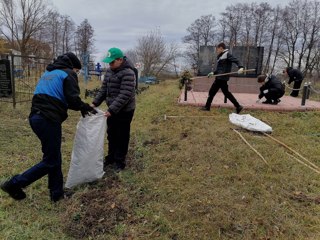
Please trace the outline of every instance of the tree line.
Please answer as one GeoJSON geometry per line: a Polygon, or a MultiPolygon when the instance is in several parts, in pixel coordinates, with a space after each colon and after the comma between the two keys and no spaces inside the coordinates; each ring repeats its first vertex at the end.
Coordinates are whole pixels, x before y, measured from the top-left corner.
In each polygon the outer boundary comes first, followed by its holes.
{"type": "MultiPolygon", "coordinates": [[[[211,14],[203,16],[197,19],[186,29],[187,35],[183,37],[182,42],[187,45],[186,51],[182,52],[177,43],[167,43],[158,29],[153,30],[143,36],[138,37],[136,47],[125,52],[130,57],[134,63],[140,62],[143,66],[142,75],[158,75],[168,69],[177,73],[177,58],[185,57],[189,65],[197,69],[199,65],[199,58],[200,46],[213,46],[220,42],[225,42],[231,49],[236,46],[255,47],[264,46],[264,53],[263,72],[271,72],[289,66],[298,68],[306,74],[320,74],[320,3],[315,0],[293,0],[284,7],[272,6],[268,2],[258,3],[240,3],[229,5],[217,18],[211,14]]],[[[79,56],[92,53],[94,49],[94,30],[86,18],[78,27],[69,15],[62,15],[58,12],[44,0],[0,0],[0,51],[3,51],[5,45],[9,48],[19,50],[22,55],[33,55],[53,58],[67,51],[73,51],[79,56]]]]}
{"type": "Polygon", "coordinates": [[[77,26],[69,15],[62,15],[44,0],[0,0],[0,39],[1,37],[0,51],[5,52],[9,49],[14,49],[20,51],[22,55],[33,55],[40,57],[53,58],[63,53],[70,51],[74,52],[79,56],[92,53],[94,49],[94,30],[86,18],[77,26]]]}
{"type": "Polygon", "coordinates": [[[261,46],[264,47],[264,72],[273,72],[276,68],[291,67],[299,68],[306,74],[320,73],[320,7],[320,2],[315,0],[310,1],[306,0],[294,0],[283,7],[278,6],[272,7],[268,2],[260,3],[239,3],[228,6],[218,19],[212,15],[208,15],[202,16],[194,21],[187,29],[188,34],[183,38],[183,42],[188,45],[188,49],[185,54],[189,63],[197,69],[199,66],[199,58],[200,46],[204,46],[215,45],[219,42],[225,42],[231,49],[236,46],[255,47],[261,46]]]}

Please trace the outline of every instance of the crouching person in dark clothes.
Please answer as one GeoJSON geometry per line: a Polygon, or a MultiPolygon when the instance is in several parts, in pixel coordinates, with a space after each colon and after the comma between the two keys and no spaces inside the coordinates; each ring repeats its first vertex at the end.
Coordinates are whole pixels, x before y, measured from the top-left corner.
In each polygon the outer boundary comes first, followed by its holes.
{"type": "Polygon", "coordinates": [[[95,111],[88,103],[84,103],[79,96],[80,92],[78,82],[77,73],[81,68],[81,64],[78,58],[70,52],[58,57],[53,63],[48,65],[45,72],[41,77],[36,87],[32,101],[31,112],[29,118],[30,126],[41,142],[43,155],[42,161],[32,167],[21,174],[13,176],[11,179],[1,184],[1,189],[7,193],[16,200],[22,200],[27,196],[23,190],[24,188],[46,175],[48,175],[48,185],[51,201],[56,202],[64,197],[63,182],[61,149],[62,127],[62,122],[68,118],[67,111],[69,109],[80,111],[83,117],[91,111],[95,111]]]}
{"type": "Polygon", "coordinates": [[[98,106],[105,100],[108,108],[104,115],[107,117],[107,128],[108,150],[108,154],[105,158],[104,165],[105,167],[111,164],[115,165],[117,171],[124,169],[126,165],[126,156],[128,151],[130,136],[130,127],[135,109],[135,81],[136,83],[134,68],[133,64],[125,57],[120,49],[116,48],[109,49],[107,57],[102,61],[109,64],[110,67],[107,70],[101,87],[92,103],[92,106],[98,106]]]}
{"type": "Polygon", "coordinates": [[[280,98],[284,95],[285,91],[285,88],[281,81],[276,78],[276,77],[277,76],[265,74],[267,75],[259,75],[258,78],[258,82],[262,84],[260,88],[260,93],[258,97],[260,99],[264,97],[266,98],[266,101],[265,101],[261,103],[268,104],[272,104],[276,105],[277,104],[281,101],[280,98]]]}

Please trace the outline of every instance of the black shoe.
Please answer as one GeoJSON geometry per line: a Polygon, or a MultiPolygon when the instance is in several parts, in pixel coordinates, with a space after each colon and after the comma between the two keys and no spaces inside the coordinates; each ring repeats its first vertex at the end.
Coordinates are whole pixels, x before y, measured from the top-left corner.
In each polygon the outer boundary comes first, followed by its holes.
{"type": "Polygon", "coordinates": [[[272,100],[267,100],[261,103],[265,104],[273,104],[272,100]]]}
{"type": "Polygon", "coordinates": [[[236,113],[238,114],[242,111],[243,107],[244,106],[239,105],[236,109],[236,113]]]}
{"type": "Polygon", "coordinates": [[[22,199],[26,198],[26,194],[24,192],[20,187],[14,186],[15,185],[11,183],[9,179],[8,181],[3,182],[0,186],[3,191],[7,192],[10,196],[11,197],[16,200],[24,200],[22,199]]]}
{"type": "Polygon", "coordinates": [[[55,203],[65,198],[65,196],[63,193],[62,195],[56,196],[52,196],[50,197],[51,201],[55,203]]]}
{"type": "Polygon", "coordinates": [[[201,107],[200,110],[203,111],[210,111],[210,109],[204,106],[205,107],[201,107]]]}
{"type": "Polygon", "coordinates": [[[126,163],[122,162],[116,162],[114,168],[115,171],[118,172],[119,172],[125,169],[126,165],[126,163]]]}
{"type": "Polygon", "coordinates": [[[50,200],[55,203],[61,200],[66,199],[70,199],[73,195],[75,192],[73,190],[69,189],[64,189],[64,190],[63,194],[60,194],[56,196],[57,195],[52,195],[50,196],[50,200]]]}
{"type": "Polygon", "coordinates": [[[110,158],[109,156],[106,156],[103,163],[103,167],[105,168],[109,165],[111,165],[115,163],[115,160],[110,158]]]}
{"type": "Polygon", "coordinates": [[[276,105],[280,102],[282,101],[279,99],[275,99],[277,100],[273,100],[272,104],[275,105],[276,105]]]}

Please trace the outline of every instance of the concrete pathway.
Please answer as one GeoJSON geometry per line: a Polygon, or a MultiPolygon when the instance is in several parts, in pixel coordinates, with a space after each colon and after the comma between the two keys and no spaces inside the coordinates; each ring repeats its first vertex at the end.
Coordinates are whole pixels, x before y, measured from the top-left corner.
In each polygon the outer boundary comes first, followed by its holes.
{"type": "MultiPolygon", "coordinates": [[[[301,106],[302,99],[300,97],[296,98],[289,96],[284,96],[281,98],[281,102],[277,105],[264,104],[260,103],[266,99],[263,98],[261,102],[255,103],[258,98],[258,94],[242,93],[232,93],[238,101],[245,109],[250,110],[282,111],[301,111],[320,110],[320,102],[312,101],[307,99],[305,105],[301,106]]],[[[184,89],[179,96],[178,103],[180,104],[198,106],[196,107],[204,106],[207,100],[208,92],[198,92],[188,91],[187,97],[187,101],[184,101],[184,89]]],[[[220,90],[216,95],[212,103],[212,108],[220,108],[218,107],[227,108],[234,108],[233,104],[228,100],[227,103],[224,103],[224,95],[220,90]]]]}

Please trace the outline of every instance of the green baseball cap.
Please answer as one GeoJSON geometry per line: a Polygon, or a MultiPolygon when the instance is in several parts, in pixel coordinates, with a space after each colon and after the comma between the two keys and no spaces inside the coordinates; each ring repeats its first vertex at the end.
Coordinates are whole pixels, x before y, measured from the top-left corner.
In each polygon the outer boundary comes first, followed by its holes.
{"type": "Polygon", "coordinates": [[[102,61],[106,63],[110,63],[115,60],[119,58],[123,58],[124,56],[122,51],[118,48],[111,48],[108,50],[107,57],[102,60],[102,61]]]}

